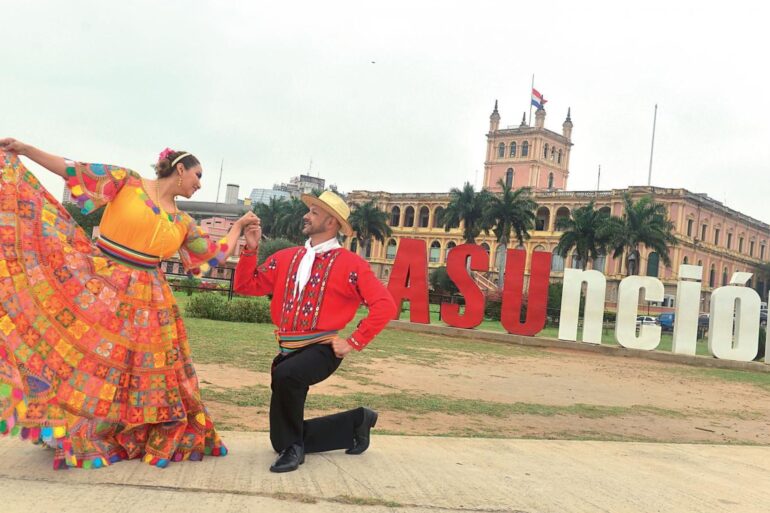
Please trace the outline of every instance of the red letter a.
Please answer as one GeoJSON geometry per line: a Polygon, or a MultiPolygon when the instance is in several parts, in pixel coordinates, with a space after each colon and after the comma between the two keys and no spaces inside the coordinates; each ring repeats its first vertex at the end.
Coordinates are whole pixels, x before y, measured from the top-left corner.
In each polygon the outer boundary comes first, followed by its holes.
{"type": "Polygon", "coordinates": [[[526,321],[521,323],[521,311],[526,254],[525,250],[508,249],[507,254],[501,318],[501,322],[506,331],[513,334],[533,336],[544,328],[546,320],[546,311],[551,261],[551,253],[537,251],[532,253],[531,269],[529,282],[526,321]]]}
{"type": "Polygon", "coordinates": [[[397,306],[396,320],[401,312],[402,303],[405,299],[410,301],[410,322],[429,324],[427,265],[427,259],[426,244],[424,240],[402,238],[399,246],[388,284],[388,290],[392,296],[397,306]]]}
{"type": "Polygon", "coordinates": [[[447,258],[447,272],[449,277],[455,284],[465,299],[465,310],[463,315],[459,314],[459,304],[441,303],[441,319],[451,326],[461,328],[474,328],[482,322],[484,314],[485,297],[478,286],[468,273],[466,265],[467,259],[470,255],[470,269],[477,271],[488,271],[489,256],[483,248],[475,244],[463,244],[452,249],[447,258]]]}

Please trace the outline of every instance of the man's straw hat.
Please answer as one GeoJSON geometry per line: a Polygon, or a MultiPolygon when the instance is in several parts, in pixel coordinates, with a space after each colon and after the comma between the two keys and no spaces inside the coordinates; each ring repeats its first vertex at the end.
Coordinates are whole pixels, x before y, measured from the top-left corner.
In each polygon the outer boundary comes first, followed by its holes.
{"type": "Polygon", "coordinates": [[[308,193],[301,196],[302,201],[309,207],[314,205],[322,209],[331,215],[339,222],[341,226],[340,231],[345,235],[350,237],[353,233],[353,229],[348,220],[350,213],[350,209],[343,199],[336,194],[330,191],[325,191],[318,197],[308,193]]]}

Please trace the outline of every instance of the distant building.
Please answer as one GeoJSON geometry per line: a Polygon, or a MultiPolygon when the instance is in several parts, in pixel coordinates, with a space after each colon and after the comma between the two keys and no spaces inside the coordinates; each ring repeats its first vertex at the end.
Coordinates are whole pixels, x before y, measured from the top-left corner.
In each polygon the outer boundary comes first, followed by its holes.
{"type": "Polygon", "coordinates": [[[62,204],[71,203],[75,203],[72,199],[71,191],[70,191],[69,187],[65,186],[63,195],[62,200],[62,204]]]}
{"type": "Polygon", "coordinates": [[[288,199],[292,196],[288,191],[271,189],[267,189],[253,188],[248,199],[254,204],[259,203],[268,204],[272,198],[281,198],[288,199]]]}
{"type": "Polygon", "coordinates": [[[310,194],[314,190],[325,190],[325,179],[308,175],[299,175],[299,176],[291,178],[288,184],[287,183],[275,184],[272,189],[288,192],[294,197],[299,197],[303,194],[310,194]]]}
{"type": "Polygon", "coordinates": [[[239,185],[234,184],[227,184],[226,189],[225,204],[238,204],[239,185]]]}
{"type": "Polygon", "coordinates": [[[191,215],[194,219],[199,220],[211,217],[221,217],[231,219],[236,219],[242,216],[250,207],[239,201],[237,204],[218,203],[214,202],[190,201],[178,201],[177,205],[179,209],[191,215]]]}

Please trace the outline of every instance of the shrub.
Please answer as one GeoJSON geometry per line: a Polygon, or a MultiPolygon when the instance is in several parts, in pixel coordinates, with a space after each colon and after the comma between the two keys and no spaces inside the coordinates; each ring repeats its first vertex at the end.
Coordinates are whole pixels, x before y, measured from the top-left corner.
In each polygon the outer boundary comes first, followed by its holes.
{"type": "Polygon", "coordinates": [[[192,296],[196,288],[200,286],[201,280],[192,276],[188,276],[178,282],[178,284],[182,291],[186,292],[188,296],[192,296]]]}
{"type": "Polygon", "coordinates": [[[186,309],[186,314],[191,317],[236,322],[271,323],[270,315],[269,302],[266,298],[238,298],[231,300],[218,294],[197,294],[189,300],[186,309]]]}
{"type": "Polygon", "coordinates": [[[273,239],[262,241],[259,246],[258,251],[258,263],[261,264],[271,255],[280,250],[296,246],[298,245],[286,239],[279,238],[277,239],[273,239]]]}
{"type": "Polygon", "coordinates": [[[754,360],[761,360],[765,357],[766,341],[766,327],[760,325],[759,334],[759,338],[758,343],[759,343],[757,356],[754,360]]]}

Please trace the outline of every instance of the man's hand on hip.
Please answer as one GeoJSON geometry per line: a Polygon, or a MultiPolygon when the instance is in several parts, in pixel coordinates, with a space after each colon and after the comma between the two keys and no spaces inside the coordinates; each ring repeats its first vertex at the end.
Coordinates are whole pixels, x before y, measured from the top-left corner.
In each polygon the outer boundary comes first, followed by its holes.
{"type": "Polygon", "coordinates": [[[353,348],[347,341],[345,338],[335,337],[323,343],[331,346],[337,358],[344,358],[353,348]]]}

